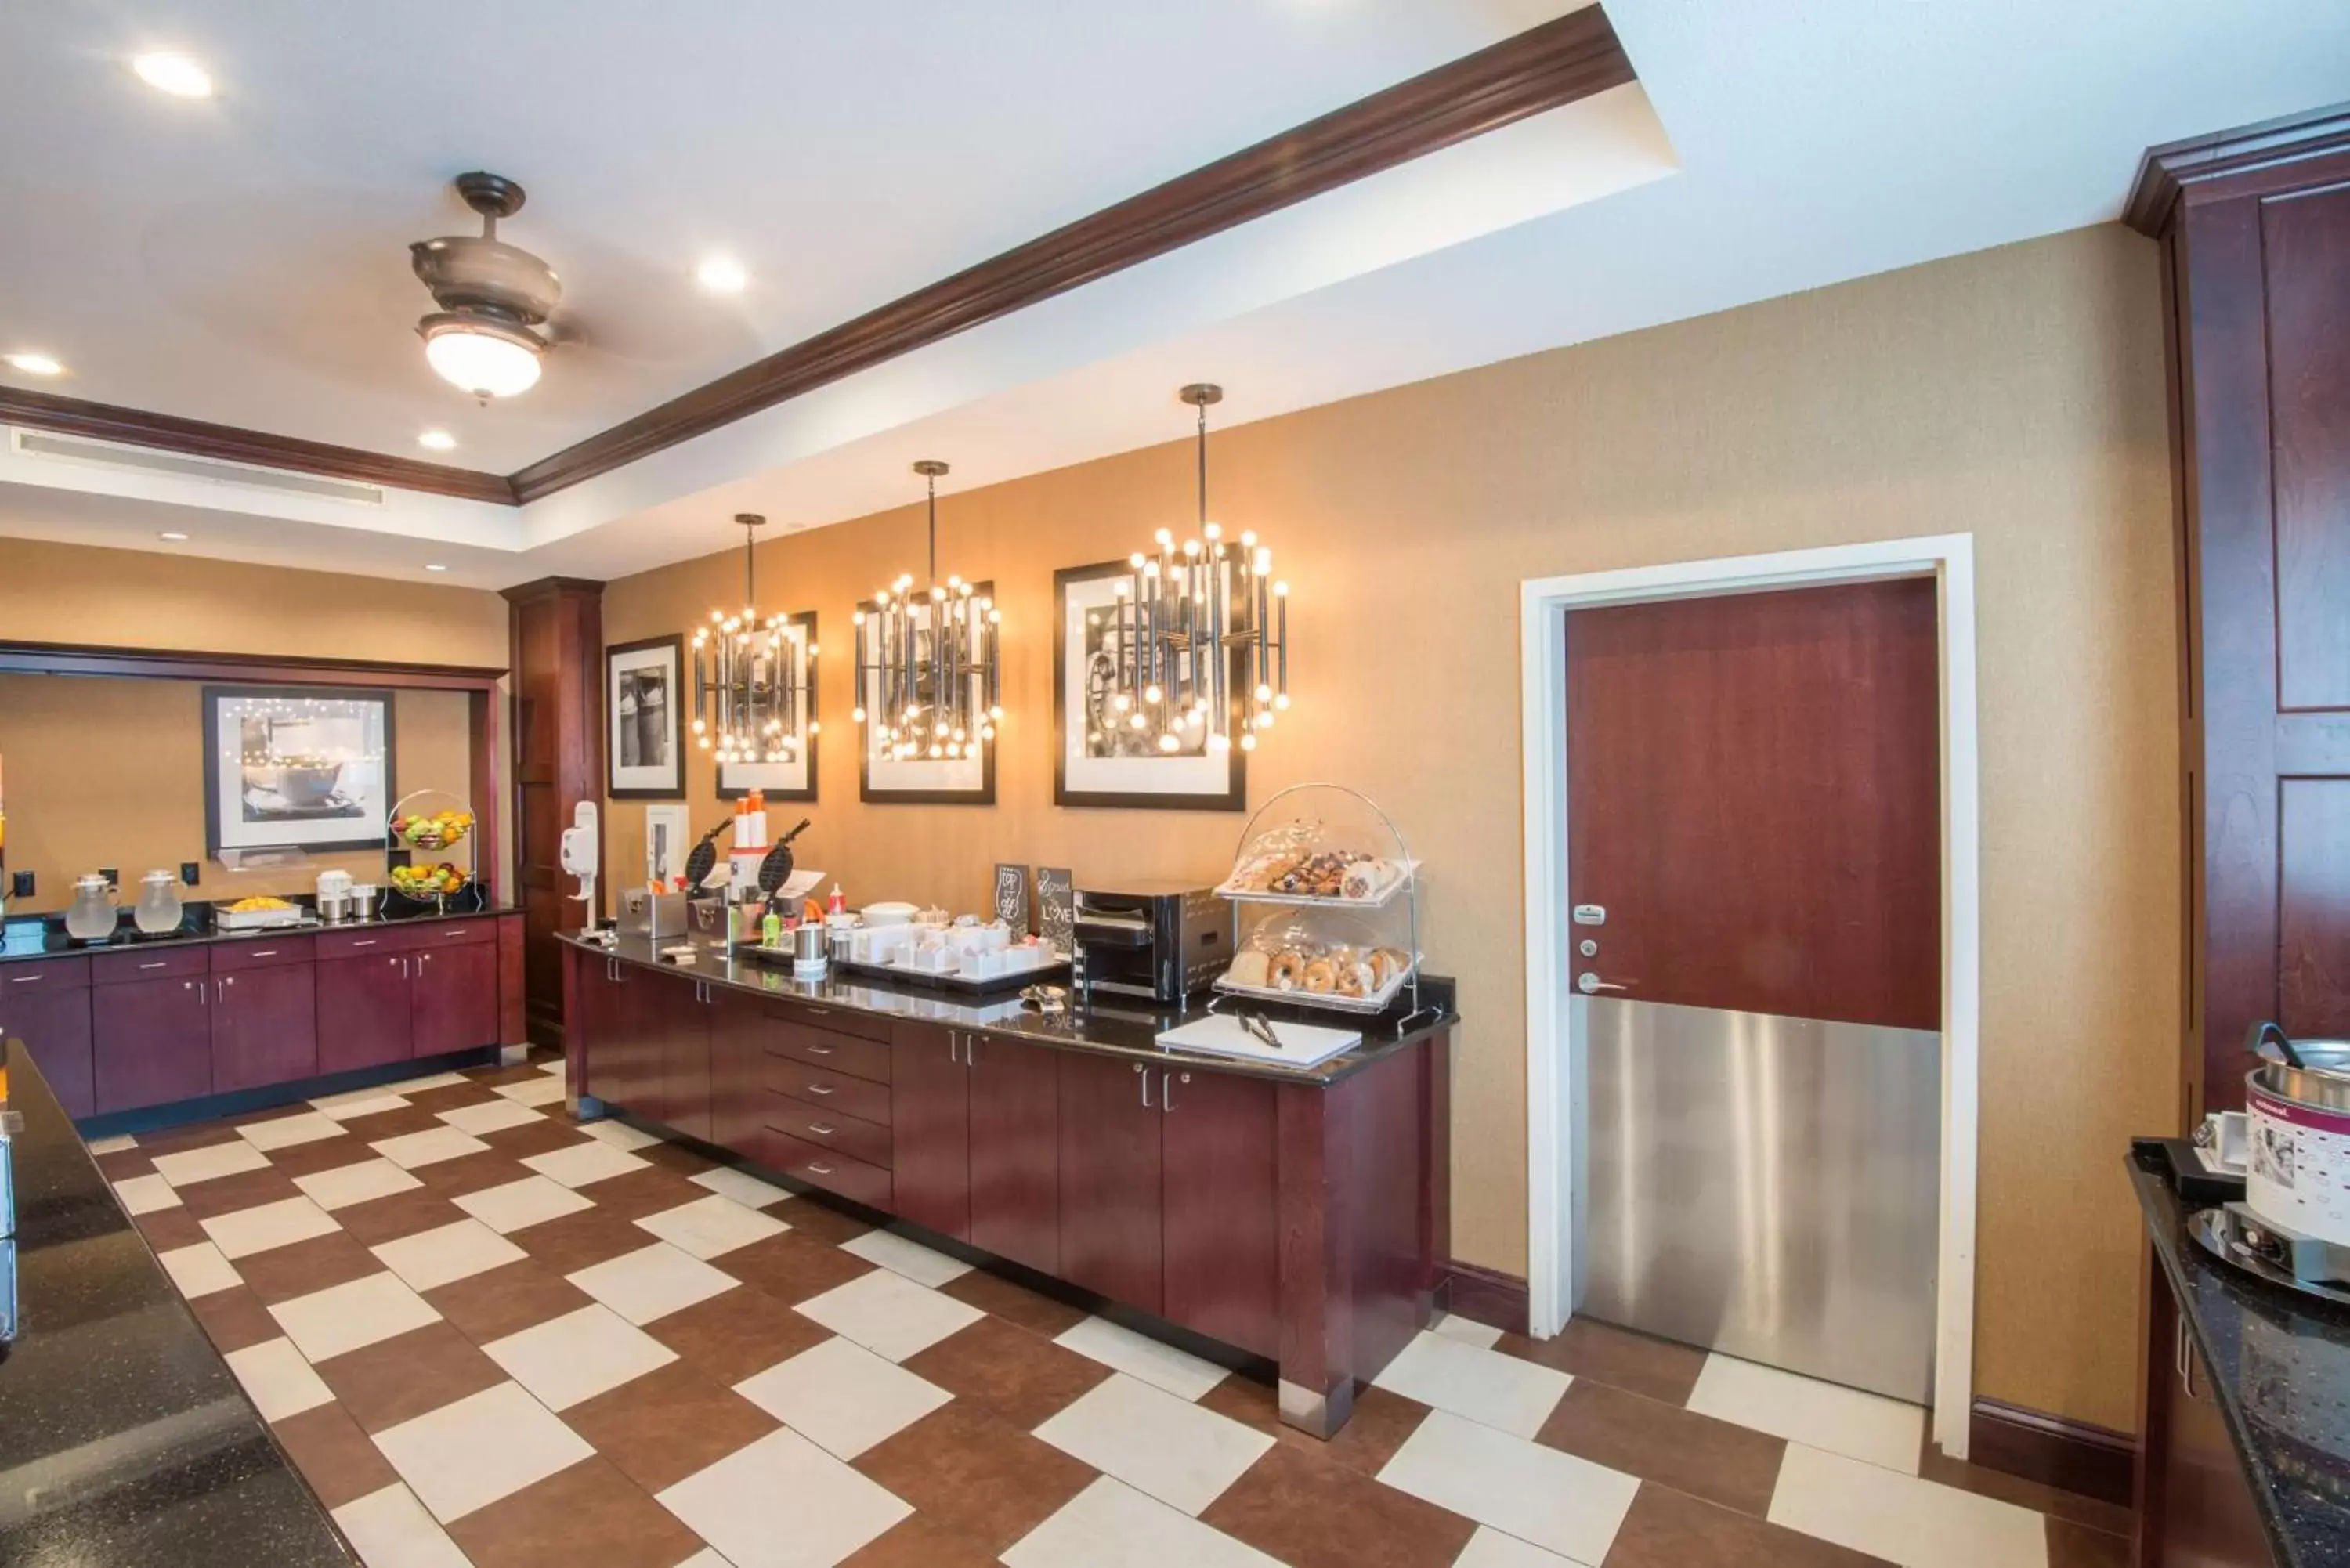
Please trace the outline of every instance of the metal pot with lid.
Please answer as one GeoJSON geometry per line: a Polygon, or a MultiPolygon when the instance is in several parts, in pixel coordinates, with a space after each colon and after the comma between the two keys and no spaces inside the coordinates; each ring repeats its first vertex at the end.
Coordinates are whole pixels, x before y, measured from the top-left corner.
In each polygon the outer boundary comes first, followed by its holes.
{"type": "Polygon", "coordinates": [[[2246,1104],[2250,1147],[2245,1203],[2256,1215],[2273,1225],[2342,1247],[2350,1247],[2350,1040],[2293,1040],[2274,1022],[2262,1022],[2248,1032],[2247,1050],[2263,1060],[2247,1076],[2246,1104]]]}

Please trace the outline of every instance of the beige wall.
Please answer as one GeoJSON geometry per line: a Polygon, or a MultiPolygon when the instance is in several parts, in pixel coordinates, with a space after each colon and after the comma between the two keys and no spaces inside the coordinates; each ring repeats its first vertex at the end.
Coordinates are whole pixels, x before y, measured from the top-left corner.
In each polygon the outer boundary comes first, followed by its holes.
{"type": "MultiPolygon", "coordinates": [[[[503,667],[508,662],[505,604],[495,593],[134,552],[0,538],[0,641],[60,642],[238,653],[503,667]]],[[[0,675],[0,801],[7,809],[6,867],[36,873],[37,897],[8,905],[14,914],[64,908],[74,875],[115,866],[132,898],[141,871],[205,858],[200,682],[0,675]]],[[[463,692],[404,691],[395,704],[395,780],[401,791],[431,785],[470,795],[468,700],[463,692]]],[[[307,889],[328,865],[380,878],[385,861],[380,854],[320,857],[300,870],[234,873],[207,864],[199,894],[215,898],[307,889]]]]}
{"type": "MultiPolygon", "coordinates": [[[[1453,1199],[1455,1251],[1463,1260],[1523,1272],[1526,1219],[1517,600],[1522,579],[1596,569],[1926,534],[1972,532],[1978,543],[1983,882],[1982,1113],[1977,1393],[2119,1428],[2132,1424],[2137,1231],[2121,1167],[2127,1134],[2169,1125],[2178,998],[2178,820],[2173,567],[2156,254],[2151,244],[2113,225],[1964,257],[1339,403],[1218,434],[1212,452],[1215,514],[1266,535],[1294,582],[1295,708],[1251,765],[1251,799],[1302,778],[1359,785],[1393,810],[1430,867],[1426,945],[1433,970],[1461,977],[1453,1199]]],[[[1057,810],[1052,800],[1051,572],[1121,555],[1191,513],[1191,446],[1180,441],[962,495],[942,504],[941,569],[994,580],[1005,618],[1007,707],[995,808],[859,806],[847,650],[850,604],[920,558],[920,514],[907,509],[764,545],[759,579],[778,610],[819,610],[827,737],[803,863],[839,873],[856,902],[896,896],[977,907],[994,859],[1066,865],[1088,874],[1220,875],[1241,822],[1231,815],[1057,810]]],[[[711,556],[611,584],[603,619],[614,643],[681,628],[737,592],[739,556],[711,556]]],[[[641,866],[641,808],[609,806],[612,873],[641,866]]],[[[705,767],[688,781],[697,827],[721,811],[705,767]]]]}

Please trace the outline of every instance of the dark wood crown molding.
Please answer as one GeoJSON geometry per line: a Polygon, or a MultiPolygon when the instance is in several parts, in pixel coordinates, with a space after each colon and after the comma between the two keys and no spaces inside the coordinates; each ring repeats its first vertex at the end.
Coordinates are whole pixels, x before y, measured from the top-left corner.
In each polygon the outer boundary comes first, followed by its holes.
{"type": "Polygon", "coordinates": [[[380,454],[370,452],[21,389],[0,387],[0,423],[265,467],[505,505],[515,505],[514,485],[503,475],[380,454]]]}
{"type": "Polygon", "coordinates": [[[2350,180],[2350,104],[2341,104],[2153,147],[2143,155],[2134,186],[2124,210],[2123,222],[2145,234],[2160,238],[2181,202],[2256,193],[2271,185],[2308,183],[2312,171],[2303,166],[2317,159],[2339,160],[2343,179],[2350,180]]]}
{"type": "Polygon", "coordinates": [[[515,604],[531,603],[565,595],[599,597],[606,585],[603,581],[558,576],[550,576],[498,590],[503,597],[515,604]]]}

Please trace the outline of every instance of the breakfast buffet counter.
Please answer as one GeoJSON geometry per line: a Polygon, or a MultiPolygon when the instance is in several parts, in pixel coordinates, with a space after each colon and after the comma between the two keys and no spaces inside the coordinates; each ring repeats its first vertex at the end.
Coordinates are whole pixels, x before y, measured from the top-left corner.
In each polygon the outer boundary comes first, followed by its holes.
{"type": "Polygon", "coordinates": [[[135,932],[126,919],[114,937],[87,942],[67,935],[61,915],[11,917],[0,922],[0,964],[70,954],[92,954],[154,949],[174,949],[333,932],[359,932],[437,922],[489,919],[520,912],[514,907],[494,905],[441,914],[426,909],[365,920],[320,921],[314,917],[281,926],[264,929],[228,930],[215,929],[192,913],[180,930],[151,936],[135,932]]]}

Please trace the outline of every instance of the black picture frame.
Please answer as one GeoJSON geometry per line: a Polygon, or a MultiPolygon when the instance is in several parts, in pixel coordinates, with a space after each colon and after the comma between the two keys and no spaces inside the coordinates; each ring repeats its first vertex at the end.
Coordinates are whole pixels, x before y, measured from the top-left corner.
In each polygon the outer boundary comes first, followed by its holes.
{"type": "MultiPolygon", "coordinates": [[[[806,760],[806,784],[803,788],[772,787],[757,783],[764,799],[814,803],[818,797],[818,734],[814,727],[818,722],[819,664],[814,652],[808,659],[804,734],[801,738],[806,760]]],[[[754,782],[731,788],[727,782],[728,765],[721,763],[712,768],[717,798],[730,801],[748,795],[754,782]]],[[[806,645],[812,649],[818,649],[817,613],[810,609],[785,617],[786,624],[804,628],[806,645]]],[[[756,769],[771,764],[738,764],[756,769]]]]}
{"type": "MultiPolygon", "coordinates": [[[[202,724],[206,852],[208,859],[219,859],[223,854],[289,847],[307,852],[338,852],[387,848],[390,812],[399,798],[396,771],[396,694],[391,689],[333,686],[205,684],[200,693],[202,724]],[[290,836],[267,844],[227,845],[223,816],[224,806],[221,786],[221,717],[225,701],[255,698],[355,701],[371,703],[379,707],[382,739],[382,826],[359,836],[317,837],[290,836]]],[[[324,816],[316,820],[328,824],[343,819],[324,816]]]]}
{"type": "Polygon", "coordinates": [[[601,699],[605,712],[606,794],[615,800],[681,799],[685,794],[685,721],[687,665],[682,633],[672,634],[606,646],[601,699]],[[617,662],[625,656],[666,649],[671,659],[669,734],[669,765],[674,774],[673,781],[658,784],[621,783],[620,722],[614,689],[617,662]]]}
{"type": "MultiPolygon", "coordinates": [[[[1113,561],[1056,570],[1054,578],[1053,649],[1054,803],[1064,807],[1241,812],[1247,810],[1246,753],[1236,744],[1222,754],[1227,760],[1227,787],[1216,793],[1143,792],[1073,787],[1068,779],[1069,736],[1067,706],[1068,642],[1068,600],[1070,586],[1131,576],[1133,568],[1128,561],[1113,561]]],[[[1244,666],[1241,649],[1227,650],[1229,663],[1227,730],[1237,737],[1244,666]]],[[[1122,759],[1138,767],[1149,767],[1160,762],[1157,758],[1122,759]]]]}
{"type": "MultiPolygon", "coordinates": [[[[973,789],[915,789],[874,784],[873,772],[872,725],[868,722],[858,727],[859,798],[861,804],[902,805],[994,805],[996,799],[996,753],[1001,740],[981,742],[981,783],[973,789]]],[[[852,677],[864,659],[864,622],[858,622],[852,633],[852,677]]],[[[972,583],[973,597],[993,598],[995,588],[993,581],[972,583]]],[[[877,601],[868,600],[858,603],[856,609],[869,618],[879,608],[877,601]]]]}

